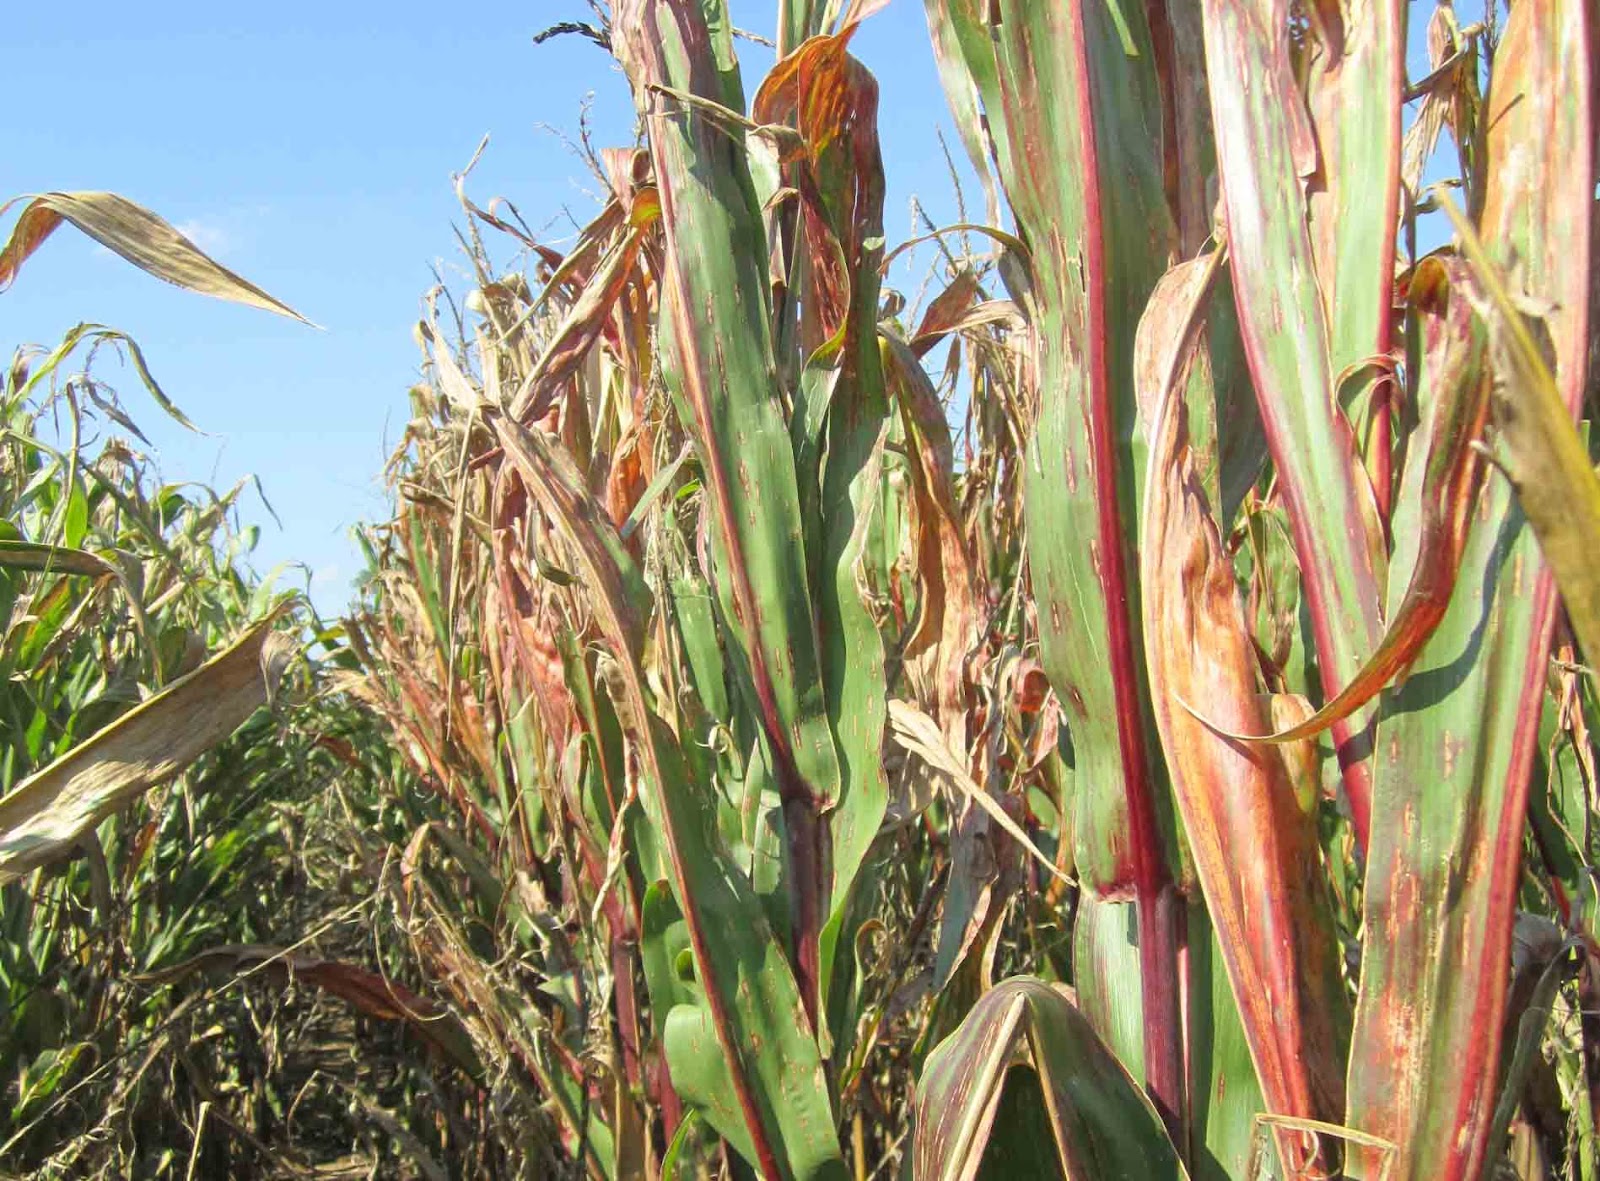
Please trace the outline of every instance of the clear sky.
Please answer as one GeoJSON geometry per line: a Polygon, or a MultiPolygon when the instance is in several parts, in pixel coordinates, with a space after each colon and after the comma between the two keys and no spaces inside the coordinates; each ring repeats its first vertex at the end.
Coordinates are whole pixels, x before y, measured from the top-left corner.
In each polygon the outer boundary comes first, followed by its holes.
{"type": "MultiPolygon", "coordinates": [[[[505,195],[559,248],[596,207],[586,170],[550,128],[573,135],[587,94],[597,144],[632,143],[632,107],[622,75],[602,49],[574,36],[533,46],[532,35],[559,20],[592,20],[586,5],[553,0],[499,9],[399,3],[112,3],[90,0],[67,9],[28,3],[6,12],[8,100],[0,110],[0,197],[57,189],[109,189],[154,208],[217,258],[317,322],[322,330],[171,289],[63,227],[0,298],[0,348],[53,343],[80,320],[110,324],[138,339],[164,389],[208,435],[199,437],[168,423],[128,372],[98,366],[155,444],[163,477],[229,486],[246,473],[258,473],[284,527],[279,529],[251,493],[242,514],[263,528],[254,563],[262,572],[287,559],[305,563],[323,611],[342,610],[358,561],[347,530],[356,519],[383,519],[387,503],[377,473],[408,417],[405,392],[419,371],[411,330],[436,265],[452,283],[461,279],[452,227],[462,221],[450,181],[486,133],[492,140],[468,187],[479,204],[505,195]]],[[[937,220],[955,220],[937,128],[950,128],[918,0],[896,0],[858,33],[856,51],[880,77],[885,138],[890,140],[887,234],[891,244],[911,235],[910,195],[921,193],[937,220]]],[[[735,24],[770,34],[775,3],[734,0],[735,24]]],[[[770,63],[771,51],[741,43],[749,95],[770,63]]],[[[897,265],[899,283],[917,279],[897,265]]]]}
{"type": "MultiPolygon", "coordinates": [[[[533,46],[533,34],[558,21],[592,19],[582,2],[544,0],[512,9],[446,8],[410,2],[126,3],[89,0],[71,7],[12,5],[5,18],[7,103],[0,110],[0,197],[56,189],[110,189],[149,205],[222,261],[320,324],[321,330],[170,289],[65,228],[46,244],[0,301],[0,349],[24,342],[51,344],[80,320],[107,323],[135,336],[166,391],[208,435],[194,436],[168,423],[142,393],[133,374],[104,370],[155,444],[164,478],[229,486],[248,472],[260,475],[283,528],[251,499],[243,515],[264,528],[255,563],[262,572],[288,559],[304,563],[323,611],[341,611],[358,565],[348,526],[387,515],[378,472],[407,419],[406,391],[419,369],[411,331],[436,265],[450,282],[461,279],[452,227],[461,219],[450,181],[486,133],[492,141],[469,186],[476,200],[508,196],[558,249],[595,207],[586,170],[550,128],[573,134],[587,94],[599,145],[631,143],[632,108],[621,73],[600,49],[575,36],[533,46]]],[[[888,179],[887,235],[891,245],[914,233],[909,200],[917,194],[940,224],[956,217],[938,132],[959,155],[933,63],[920,0],[894,0],[859,31],[853,48],[879,77],[888,179]]],[[[733,0],[735,24],[770,34],[774,0],[733,0]]],[[[741,43],[748,95],[771,62],[771,52],[741,43]]],[[[901,262],[889,282],[912,291],[921,276],[901,262]]],[[[1414,44],[1432,6],[1418,5],[1414,44]]]]}

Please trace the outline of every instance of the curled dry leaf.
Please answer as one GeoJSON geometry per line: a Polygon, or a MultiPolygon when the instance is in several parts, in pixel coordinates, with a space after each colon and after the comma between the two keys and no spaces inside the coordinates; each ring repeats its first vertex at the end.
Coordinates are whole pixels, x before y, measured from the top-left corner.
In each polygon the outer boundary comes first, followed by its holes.
{"type": "Polygon", "coordinates": [[[1067,882],[1071,880],[1043,853],[997,801],[967,773],[960,760],[948,745],[936,722],[912,703],[902,700],[890,700],[888,708],[893,738],[905,749],[921,758],[927,766],[942,775],[953,788],[967,796],[1031,856],[1053,876],[1067,882]]]}
{"type": "Polygon", "coordinates": [[[910,477],[911,530],[921,590],[916,625],[905,645],[903,660],[925,697],[936,703],[936,718],[947,734],[964,727],[967,660],[981,646],[983,587],[982,569],[963,527],[957,494],[958,478],[951,435],[935,388],[910,347],[886,336],[882,343],[888,380],[900,404],[905,427],[907,467],[910,477]]]}
{"type": "Polygon", "coordinates": [[[291,948],[254,944],[213,947],[172,966],[138,978],[147,985],[174,983],[202,971],[226,970],[238,973],[269,972],[274,978],[299,980],[338,997],[368,1016],[382,1020],[402,1020],[475,1079],[483,1070],[465,1030],[444,1007],[381,975],[348,962],[323,959],[291,948]]]}
{"type": "Polygon", "coordinates": [[[652,204],[627,225],[618,241],[611,245],[594,276],[585,284],[510,406],[511,415],[524,424],[539,420],[550,410],[565,382],[586,356],[630,283],[635,279],[638,260],[648,229],[659,214],[659,204],[652,204]]]}
{"type": "MultiPolygon", "coordinates": [[[[1154,708],[1182,818],[1267,1105],[1274,1114],[1337,1121],[1344,1108],[1343,1049],[1350,1020],[1339,972],[1339,946],[1321,874],[1315,814],[1303,809],[1280,750],[1246,746],[1215,732],[1175,703],[1175,698],[1204,701],[1228,727],[1257,732],[1269,726],[1269,699],[1258,692],[1256,659],[1235,575],[1195,471],[1186,436],[1187,411],[1180,394],[1194,353],[1194,330],[1217,261],[1213,258],[1184,263],[1161,280],[1139,331],[1155,347],[1138,349],[1142,402],[1154,407],[1143,524],[1142,581],[1147,660],[1154,708]]],[[[1316,1163],[1315,1139],[1303,1137],[1289,1175],[1316,1163]]]]}

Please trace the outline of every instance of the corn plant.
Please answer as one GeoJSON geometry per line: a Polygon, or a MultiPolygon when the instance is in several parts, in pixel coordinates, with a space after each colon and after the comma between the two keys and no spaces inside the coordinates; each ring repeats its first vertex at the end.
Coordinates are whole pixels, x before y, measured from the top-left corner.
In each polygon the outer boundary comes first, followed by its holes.
{"type": "MultiPolygon", "coordinates": [[[[1233,1065],[1176,1036],[1181,990],[1220,1027],[1237,1022],[1288,1174],[1343,1163],[1350,1176],[1482,1176],[1524,1081],[1504,1074],[1513,923],[1524,884],[1550,871],[1522,857],[1557,597],[1511,487],[1527,502],[1527,468],[1506,481],[1486,468],[1534,397],[1509,343],[1539,300],[1550,365],[1567,421],[1580,410],[1587,371],[1588,231],[1593,193],[1589,12],[1580,5],[1521,4],[1495,36],[1486,104],[1464,59],[1491,30],[1452,31],[1429,102],[1448,107],[1464,159],[1462,241],[1500,251],[1498,259],[1442,251],[1396,268],[1395,240],[1428,195],[1400,187],[1405,7],[1217,3],[1185,11],[1025,10],[1006,20],[972,6],[929,6],[949,82],[985,114],[993,161],[1030,249],[1040,406],[1027,510],[1035,595],[1060,628],[1040,628],[1046,673],[1072,701],[1116,701],[1113,736],[1073,727],[1075,770],[1117,758],[1114,773],[1081,775],[1080,871],[1102,899],[1131,893],[1139,935],[1140,1020],[1142,1057],[1146,1087],[1196,1170],[1240,1171],[1238,1131],[1208,1103],[1233,1065]],[[1258,467],[1262,456],[1224,441],[1248,411],[1228,399],[1252,388],[1270,473],[1237,514],[1228,459],[1258,467]],[[1337,839],[1328,844],[1314,753],[1302,744],[1327,731],[1339,768],[1337,839]],[[1182,975],[1178,947],[1209,944],[1230,988],[1182,975]],[[1261,607],[1287,589],[1303,606],[1261,634],[1261,607]],[[1143,817],[1164,805],[1183,836],[1177,851],[1143,817]],[[1168,921],[1174,887],[1191,899],[1186,932],[1168,921]],[[1221,192],[1215,224],[1199,199],[1209,174],[1221,192]],[[1503,281],[1519,294],[1515,309],[1489,302],[1503,281]],[[1325,700],[1315,713],[1262,692],[1325,700]],[[1263,545],[1262,526],[1286,533],[1289,545],[1263,545]],[[1094,860],[1097,840],[1128,853],[1094,860]],[[1046,108],[1039,93],[1074,96],[1046,108]]],[[[1566,904],[1556,908],[1577,946],[1592,949],[1592,934],[1566,904]]]]}
{"type": "Polygon", "coordinates": [[[350,686],[382,713],[445,817],[418,818],[393,887],[408,939],[474,1039],[529,1174],[867,1176],[905,1160],[913,1176],[1368,1177],[1594,1177],[1597,1027],[1589,537],[1597,488],[1577,420],[1589,375],[1594,139],[1591,8],[1574,0],[1528,0],[1464,26],[1447,3],[1430,22],[1431,74],[1407,83],[1405,4],[928,1],[930,37],[960,134],[999,226],[935,230],[940,284],[921,308],[887,288],[876,82],[848,47],[869,6],[780,5],[776,65],[746,102],[728,8],[717,0],[624,0],[595,34],[622,63],[640,117],[641,145],[591,157],[606,202],[566,252],[539,241],[509,206],[464,204],[472,288],[460,305],[436,291],[419,331],[426,374],[393,466],[397,516],[370,536],[369,598],[350,631],[367,673],[350,686]],[[1450,183],[1421,186],[1446,130],[1462,167],[1450,183]],[[486,230],[525,253],[520,270],[493,265],[486,230]],[[1447,216],[1448,245],[1420,255],[1417,229],[1447,216]]]}
{"type": "MultiPolygon", "coordinates": [[[[227,491],[161,481],[133,412],[106,375],[119,356],[160,409],[186,427],[132,338],[102,325],[78,324],[53,349],[18,348],[0,381],[0,952],[0,1168],[38,1177],[168,1177],[297,1171],[367,1146],[386,1104],[409,1107],[417,1078],[397,1032],[365,1038],[365,1065],[348,1070],[357,1018],[413,1018],[413,1034],[470,1073],[477,1065],[444,1013],[337,954],[369,955],[355,925],[371,898],[336,884],[350,867],[302,834],[327,814],[323,795],[344,765],[331,753],[373,734],[371,717],[309,698],[304,665],[284,676],[291,643],[274,624],[293,600],[247,568],[256,529],[238,524],[246,481],[227,491]],[[305,1060],[321,1054],[339,1068],[342,1089],[324,1095],[305,1060]],[[329,1006],[295,988],[296,981],[349,1003],[329,1006]],[[261,710],[282,679],[289,701],[261,710]]],[[[8,285],[55,228],[68,222],[156,276],[190,289],[290,315],[289,309],[209,259],[149,211],[108,193],[50,193],[24,205],[0,254],[0,285],[8,285]]]]}

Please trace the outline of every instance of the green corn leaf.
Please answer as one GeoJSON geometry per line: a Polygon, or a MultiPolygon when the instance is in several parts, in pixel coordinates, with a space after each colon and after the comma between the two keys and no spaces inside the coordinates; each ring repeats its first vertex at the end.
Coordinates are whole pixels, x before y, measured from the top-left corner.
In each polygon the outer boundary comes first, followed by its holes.
{"type": "Polygon", "coordinates": [[[673,898],[685,923],[700,1003],[671,1005],[663,1034],[675,1080],[681,1068],[703,1084],[694,1090],[707,1119],[767,1177],[801,1179],[842,1176],[843,1169],[819,1055],[794,976],[750,886],[719,839],[709,785],[693,782],[677,739],[655,713],[642,671],[644,586],[616,530],[571,463],[539,435],[498,414],[491,421],[505,453],[572,552],[591,595],[596,621],[618,666],[621,699],[615,702],[640,762],[644,807],[660,838],[673,898]]]}
{"type": "Polygon", "coordinates": [[[980,95],[1004,188],[1033,261],[1027,290],[1013,292],[1032,325],[1038,402],[1023,457],[1027,553],[1037,607],[1042,661],[1070,731],[1075,859],[1088,888],[1107,895],[1132,893],[1140,914],[1147,1080],[1174,1121],[1182,1105],[1177,1022],[1176,944],[1178,913],[1168,862],[1173,842],[1160,760],[1153,756],[1139,645],[1138,589],[1130,568],[1137,535],[1137,491],[1144,450],[1131,378],[1134,325],[1178,241],[1163,182],[1161,96],[1143,13],[1122,5],[1123,30],[1104,4],[998,6],[953,0],[929,11],[950,27],[935,38],[946,52],[958,45],[980,95]],[[1123,33],[1131,32],[1138,56],[1127,54],[1123,33]]]}
{"type": "Polygon", "coordinates": [[[1053,1162],[1066,1177],[1173,1179],[1188,1177],[1149,1100],[1066,996],[1038,979],[1023,977],[1006,981],[986,994],[956,1031],[930,1054],[917,1089],[916,1118],[919,1130],[912,1163],[914,1181],[952,1181],[977,1175],[981,1167],[1012,1166],[991,1175],[1046,1176],[1053,1162]],[[1032,1102],[1006,1104],[1005,1095],[1018,1087],[1032,1102]],[[1035,1171],[1019,1171],[1025,1161],[1035,1171]]]}
{"type": "Polygon", "coordinates": [[[1242,1178],[1276,1181],[1286,1173],[1275,1167],[1265,1172],[1252,1172],[1248,1167],[1252,1151],[1257,1117],[1267,1109],[1218,936],[1202,904],[1193,901],[1188,908],[1185,945],[1190,965],[1187,1000],[1189,1083],[1192,1148],[1189,1167],[1196,1181],[1231,1181],[1242,1178]]]}
{"type": "MultiPolygon", "coordinates": [[[[1204,31],[1212,113],[1233,280],[1242,334],[1266,435],[1289,514],[1325,693],[1331,698],[1352,679],[1382,638],[1381,593],[1385,562],[1377,505],[1355,446],[1355,437],[1337,401],[1333,347],[1327,318],[1332,277],[1321,274],[1308,223],[1305,181],[1320,167],[1315,134],[1291,60],[1289,10],[1284,0],[1203,0],[1204,31]]],[[[1347,756],[1345,781],[1358,832],[1365,838],[1371,771],[1352,751],[1347,756]]],[[[1350,108],[1365,101],[1389,108],[1393,98],[1370,87],[1350,97],[1340,117],[1353,123],[1369,121],[1350,108]]],[[[1363,726],[1346,720],[1333,728],[1340,746],[1363,726]]],[[[1352,298],[1381,299],[1383,293],[1367,290],[1352,298]]]]}
{"type": "Polygon", "coordinates": [[[970,36],[978,29],[974,22],[945,19],[942,14],[946,6],[942,0],[925,0],[925,8],[934,55],[947,103],[950,107],[958,135],[983,189],[989,222],[997,227],[1000,221],[1000,204],[993,166],[994,147],[989,128],[981,116],[982,93],[973,70],[982,66],[982,54],[976,51],[969,56],[960,44],[963,32],[970,36]]]}
{"type": "Polygon", "coordinates": [[[1107,1046],[1136,1077],[1143,1077],[1143,1029],[1141,999],[1127,985],[1139,972],[1139,941],[1135,908],[1131,903],[1104,901],[1086,893],[1080,900],[1073,917],[1073,976],[1078,996],[1077,1006],[1107,1046]]]}
{"type": "Polygon", "coordinates": [[[82,546],[89,529],[89,502],[81,485],[73,482],[66,498],[64,517],[61,536],[66,549],[75,550],[82,546]]]}
{"type": "MultiPolygon", "coordinates": [[[[1363,445],[1377,500],[1385,513],[1390,500],[1388,414],[1378,385],[1388,380],[1392,296],[1400,190],[1402,100],[1404,89],[1407,0],[1373,0],[1361,5],[1316,3],[1300,53],[1305,103],[1316,144],[1315,171],[1306,177],[1308,231],[1327,320],[1330,372],[1361,377],[1359,398],[1351,408],[1354,431],[1363,445]]],[[[1267,10],[1279,28],[1284,28],[1288,5],[1273,3],[1267,10]]]]}
{"type": "MultiPolygon", "coordinates": [[[[1377,736],[1373,837],[1366,876],[1364,949],[1350,1069],[1349,1125],[1398,1146],[1387,1165],[1377,1153],[1356,1153],[1349,1172],[1358,1177],[1474,1179],[1495,1166],[1486,1156],[1502,1054],[1502,1026],[1534,744],[1537,740],[1556,596],[1537,543],[1507,483],[1491,477],[1477,503],[1454,598],[1403,687],[1386,703],[1377,736]]],[[[1591,64],[1592,11],[1583,3],[1553,0],[1515,6],[1496,52],[1489,103],[1484,202],[1479,231],[1489,249],[1517,260],[1516,287],[1529,301],[1545,306],[1557,389],[1569,415],[1579,410],[1586,375],[1589,280],[1571,260],[1589,258],[1593,186],[1591,64]]],[[[1446,401],[1433,382],[1485,380],[1483,356],[1494,361],[1493,420],[1526,391],[1515,358],[1492,346],[1505,321],[1484,325],[1474,314],[1472,288],[1458,264],[1447,292],[1422,309],[1422,423],[1446,401]],[[1474,362],[1452,365],[1452,352],[1466,349],[1474,362]]],[[[1402,486],[1394,523],[1397,542],[1418,530],[1421,473],[1402,486]]]]}
{"type": "Polygon", "coordinates": [[[663,214],[665,269],[659,337],[663,375],[697,448],[713,526],[717,587],[736,642],[735,665],[751,691],[783,799],[788,867],[795,914],[792,960],[813,1025],[822,988],[818,942],[827,907],[821,817],[840,797],[841,772],[829,718],[805,547],[798,476],[776,381],[778,371],[768,309],[765,236],[742,137],[708,114],[707,104],[736,111],[743,106],[726,9],[714,0],[706,5],[640,0],[618,8],[615,42],[646,122],[663,214]]]}
{"type": "Polygon", "coordinates": [[[882,524],[877,509],[883,451],[891,418],[877,336],[883,237],[884,178],[877,131],[878,85],[868,70],[847,51],[854,23],[834,36],[814,36],[776,66],[759,88],[751,111],[758,122],[794,126],[802,148],[782,164],[782,180],[799,192],[801,232],[796,247],[800,305],[799,346],[804,358],[791,425],[809,572],[816,598],[822,676],[840,775],[836,799],[826,821],[833,866],[818,957],[824,1002],[834,982],[835,955],[850,908],[852,885],[883,820],[888,798],[880,760],[885,718],[884,643],[870,599],[885,593],[888,573],[873,566],[882,524]]]}

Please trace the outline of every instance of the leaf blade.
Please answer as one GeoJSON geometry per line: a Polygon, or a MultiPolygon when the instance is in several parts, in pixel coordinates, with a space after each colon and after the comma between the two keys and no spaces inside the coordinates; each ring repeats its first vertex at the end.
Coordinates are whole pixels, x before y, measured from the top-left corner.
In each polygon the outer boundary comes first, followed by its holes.
{"type": "Polygon", "coordinates": [[[150,275],[188,290],[266,310],[309,324],[299,313],[214,260],[157,215],[127,199],[106,191],[50,192],[34,197],[24,208],[4,248],[0,250],[0,292],[9,287],[26,261],[64,220],[150,275]]]}
{"type": "Polygon", "coordinates": [[[272,630],[272,617],[255,625],[221,653],[17,785],[0,802],[0,884],[70,853],[84,834],[136,796],[174,775],[231,733],[269,699],[290,656],[292,643],[272,630]]]}

